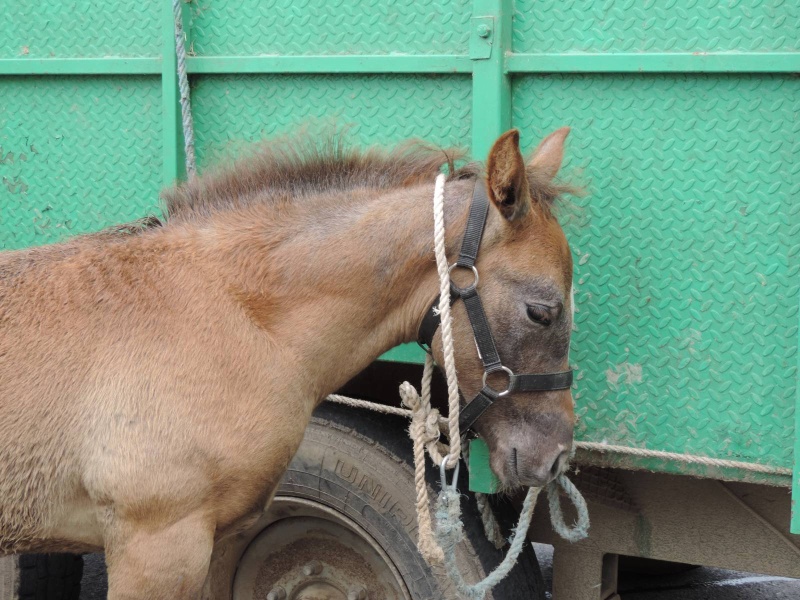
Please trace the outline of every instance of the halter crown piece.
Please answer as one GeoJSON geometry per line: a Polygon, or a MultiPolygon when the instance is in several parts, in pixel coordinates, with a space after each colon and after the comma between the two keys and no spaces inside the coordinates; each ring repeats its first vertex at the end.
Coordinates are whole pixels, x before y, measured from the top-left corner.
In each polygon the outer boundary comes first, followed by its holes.
{"type": "MultiPolygon", "coordinates": [[[[542,374],[516,374],[502,364],[478,291],[479,274],[475,264],[488,214],[489,202],[485,188],[479,180],[475,185],[467,224],[458,260],[449,267],[450,272],[457,268],[470,269],[474,277],[472,284],[463,288],[450,281],[450,304],[459,299],[463,301],[471,325],[479,356],[484,369],[482,390],[461,409],[459,424],[462,435],[468,431],[485,411],[498,399],[520,392],[550,391],[570,388],[573,381],[573,370],[542,374]],[[487,383],[488,375],[501,371],[505,372],[508,377],[507,389],[500,391],[496,390],[487,383]]],[[[433,337],[442,322],[438,310],[441,297],[437,297],[423,318],[418,333],[418,342],[429,354],[433,337]]]]}

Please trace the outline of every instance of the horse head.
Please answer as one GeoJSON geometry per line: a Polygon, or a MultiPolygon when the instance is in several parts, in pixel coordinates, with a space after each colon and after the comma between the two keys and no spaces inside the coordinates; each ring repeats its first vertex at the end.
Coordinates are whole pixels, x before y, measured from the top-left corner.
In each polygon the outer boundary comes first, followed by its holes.
{"type": "MultiPolygon", "coordinates": [[[[470,289],[479,273],[477,289],[502,367],[487,368],[486,351],[476,333],[475,317],[468,313],[467,302],[453,302],[454,353],[460,381],[460,391],[465,398],[480,398],[481,389],[494,399],[475,421],[473,428],[489,445],[492,469],[505,487],[542,486],[557,476],[566,465],[572,447],[574,415],[568,359],[573,317],[572,280],[573,265],[568,242],[552,210],[552,202],[566,188],[555,183],[562,162],[564,142],[570,129],[564,127],[544,138],[527,164],[519,149],[519,133],[514,129],[497,138],[488,156],[485,179],[476,180],[489,202],[475,269],[453,269],[452,278],[457,289],[470,289]],[[545,374],[524,377],[547,379],[560,375],[560,384],[551,383],[531,392],[524,384],[521,391],[514,390],[517,374],[528,372],[545,374]]],[[[438,364],[443,364],[442,334],[438,327],[430,345],[438,364]]]]}

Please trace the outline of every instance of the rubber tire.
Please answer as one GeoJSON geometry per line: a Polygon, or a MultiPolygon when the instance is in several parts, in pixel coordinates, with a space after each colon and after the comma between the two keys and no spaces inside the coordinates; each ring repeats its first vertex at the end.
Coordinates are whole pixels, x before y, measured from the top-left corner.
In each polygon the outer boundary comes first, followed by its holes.
{"type": "Polygon", "coordinates": [[[619,571],[622,577],[625,574],[661,576],[668,575],[676,575],[700,568],[700,566],[686,563],[664,561],[630,556],[619,555],[619,571]]]}
{"type": "Polygon", "coordinates": [[[80,586],[83,569],[83,560],[80,555],[66,554],[27,554],[29,555],[12,556],[0,558],[0,600],[78,600],[80,595],[80,586]]]}
{"type": "MultiPolygon", "coordinates": [[[[306,432],[303,443],[291,463],[277,494],[312,499],[341,512],[368,532],[389,556],[400,573],[414,600],[455,600],[459,598],[443,568],[431,569],[416,549],[415,489],[412,465],[411,443],[405,432],[408,424],[406,420],[324,403],[316,413],[306,432]]],[[[473,582],[483,578],[502,560],[505,551],[499,551],[486,539],[472,493],[465,492],[462,497],[462,512],[466,538],[460,556],[466,579],[473,582]]],[[[514,568],[487,598],[495,600],[545,600],[545,588],[540,568],[531,544],[527,544],[514,568]]],[[[437,479],[429,468],[429,491],[433,499],[438,486],[437,479]]],[[[467,491],[466,470],[462,468],[459,490],[467,491]]]]}

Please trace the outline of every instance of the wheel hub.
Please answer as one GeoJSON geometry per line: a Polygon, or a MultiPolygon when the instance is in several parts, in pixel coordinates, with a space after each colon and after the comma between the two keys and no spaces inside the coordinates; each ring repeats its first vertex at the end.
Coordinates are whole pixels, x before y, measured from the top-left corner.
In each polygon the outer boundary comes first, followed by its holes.
{"type": "Polygon", "coordinates": [[[276,498],[272,508],[283,517],[267,526],[250,544],[241,558],[234,580],[234,600],[410,600],[400,575],[387,555],[366,532],[341,514],[328,508],[309,501],[295,498],[276,498]]]}

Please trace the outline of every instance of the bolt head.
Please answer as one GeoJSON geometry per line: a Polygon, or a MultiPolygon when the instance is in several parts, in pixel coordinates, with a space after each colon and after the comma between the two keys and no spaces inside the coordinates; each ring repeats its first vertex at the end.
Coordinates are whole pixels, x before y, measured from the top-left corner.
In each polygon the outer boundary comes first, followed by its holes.
{"type": "Polygon", "coordinates": [[[347,600],[367,600],[367,592],[365,588],[361,586],[354,586],[349,589],[348,593],[347,600]]]}
{"type": "Polygon", "coordinates": [[[319,561],[313,560],[303,567],[303,574],[306,576],[314,576],[318,575],[322,572],[323,568],[322,564],[319,561]]]}
{"type": "Polygon", "coordinates": [[[267,600],[285,600],[287,596],[285,589],[281,586],[277,586],[271,590],[267,596],[267,600]]]}
{"type": "Polygon", "coordinates": [[[491,33],[491,26],[484,24],[480,24],[477,28],[477,33],[479,37],[484,38],[488,37],[491,33]]]}

